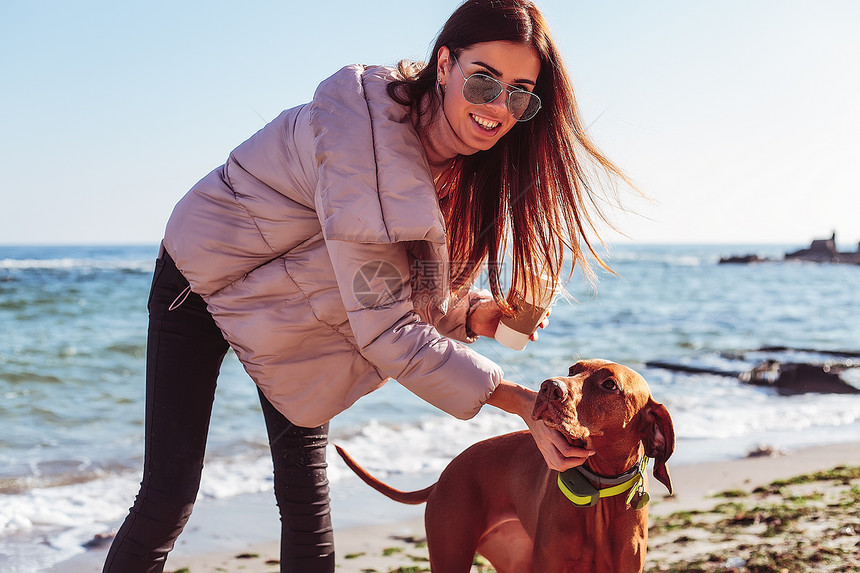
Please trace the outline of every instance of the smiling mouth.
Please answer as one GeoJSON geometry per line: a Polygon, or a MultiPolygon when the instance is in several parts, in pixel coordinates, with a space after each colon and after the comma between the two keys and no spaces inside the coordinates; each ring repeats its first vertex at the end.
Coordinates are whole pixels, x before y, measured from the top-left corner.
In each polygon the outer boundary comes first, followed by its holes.
{"type": "Polygon", "coordinates": [[[491,132],[497,129],[501,124],[501,122],[497,122],[478,116],[474,114],[470,114],[470,116],[475,123],[485,131],[491,132]]]}

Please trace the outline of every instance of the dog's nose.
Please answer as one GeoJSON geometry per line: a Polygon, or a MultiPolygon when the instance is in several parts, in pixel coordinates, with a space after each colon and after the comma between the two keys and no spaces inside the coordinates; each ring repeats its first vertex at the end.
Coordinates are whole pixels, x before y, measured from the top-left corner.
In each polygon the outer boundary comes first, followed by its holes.
{"type": "Polygon", "coordinates": [[[539,393],[542,394],[544,399],[548,401],[563,401],[567,396],[568,391],[566,385],[561,381],[554,379],[548,379],[543,382],[539,393]]]}

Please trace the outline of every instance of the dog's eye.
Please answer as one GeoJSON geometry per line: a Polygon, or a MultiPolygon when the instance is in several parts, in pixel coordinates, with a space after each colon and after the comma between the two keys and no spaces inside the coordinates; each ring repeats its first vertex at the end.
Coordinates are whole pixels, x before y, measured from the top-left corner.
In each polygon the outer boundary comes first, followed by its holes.
{"type": "Polygon", "coordinates": [[[611,378],[604,380],[601,384],[602,388],[607,391],[614,392],[618,390],[617,384],[615,380],[611,378]]]}

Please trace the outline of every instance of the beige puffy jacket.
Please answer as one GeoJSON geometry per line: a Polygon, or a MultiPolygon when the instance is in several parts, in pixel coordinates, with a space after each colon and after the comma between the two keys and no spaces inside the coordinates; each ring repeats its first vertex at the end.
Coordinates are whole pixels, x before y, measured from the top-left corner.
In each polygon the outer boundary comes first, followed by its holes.
{"type": "Polygon", "coordinates": [[[468,342],[464,319],[477,294],[450,295],[446,279],[448,263],[445,227],[427,161],[406,107],[391,100],[385,89],[396,73],[385,67],[349,66],[321,83],[311,103],[287,110],[234,150],[225,164],[204,177],[178,203],[168,223],[163,244],[195,292],[203,296],[214,319],[246,369],[273,405],[296,425],[319,426],[392,378],[425,400],[460,419],[474,416],[503,377],[500,367],[454,339],[468,342]]]}

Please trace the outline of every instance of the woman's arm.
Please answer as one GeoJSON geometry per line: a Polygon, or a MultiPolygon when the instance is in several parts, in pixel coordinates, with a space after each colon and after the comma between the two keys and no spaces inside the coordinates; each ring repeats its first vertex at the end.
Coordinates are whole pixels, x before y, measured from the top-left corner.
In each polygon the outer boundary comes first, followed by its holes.
{"type": "Polygon", "coordinates": [[[571,446],[559,431],[549,428],[542,420],[533,420],[531,415],[534,407],[536,392],[507,380],[503,380],[493,392],[487,403],[510,413],[518,415],[523,418],[548,466],[552,469],[562,471],[582,465],[594,451],[571,446]]]}

